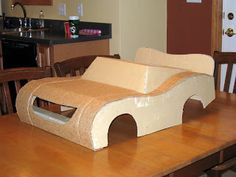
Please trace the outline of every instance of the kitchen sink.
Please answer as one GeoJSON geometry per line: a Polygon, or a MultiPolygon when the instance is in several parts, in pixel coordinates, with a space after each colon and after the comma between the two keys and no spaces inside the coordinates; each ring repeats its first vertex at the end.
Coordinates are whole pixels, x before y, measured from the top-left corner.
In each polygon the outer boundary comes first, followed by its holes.
{"type": "Polygon", "coordinates": [[[1,30],[1,34],[15,33],[21,32],[23,31],[19,28],[8,28],[10,29],[5,29],[1,30]]]}
{"type": "Polygon", "coordinates": [[[7,28],[9,29],[4,29],[0,31],[1,34],[9,34],[14,33],[27,32],[40,31],[44,31],[49,29],[47,28],[35,28],[31,29],[27,28],[7,28]]]}

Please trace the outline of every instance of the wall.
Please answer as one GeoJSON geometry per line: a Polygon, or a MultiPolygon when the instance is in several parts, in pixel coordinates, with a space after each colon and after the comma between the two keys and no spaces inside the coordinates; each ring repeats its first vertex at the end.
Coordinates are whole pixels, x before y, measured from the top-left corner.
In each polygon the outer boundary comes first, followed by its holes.
{"type": "Polygon", "coordinates": [[[120,38],[120,47],[123,56],[125,56],[129,58],[133,58],[135,53],[138,48],[143,47],[148,47],[157,49],[162,51],[166,51],[166,47],[167,25],[167,6],[166,0],[120,0],[119,16],[120,38]]]}
{"type": "Polygon", "coordinates": [[[101,22],[108,23],[112,23],[112,38],[110,41],[110,52],[111,54],[118,53],[122,56],[123,56],[120,50],[119,45],[120,38],[119,25],[119,0],[83,0],[84,12],[84,16],[81,18],[85,21],[101,22]]]}
{"type": "Polygon", "coordinates": [[[173,53],[177,54],[186,53],[196,53],[211,54],[211,27],[212,5],[212,0],[203,0],[202,3],[186,3],[186,0],[168,0],[167,4],[168,18],[167,22],[168,28],[167,44],[168,43],[167,49],[168,53],[173,53]]]}
{"type": "MultiPolygon", "coordinates": [[[[127,0],[68,0],[70,1],[62,0],[53,0],[53,6],[25,6],[27,11],[28,17],[37,18],[40,10],[44,10],[45,18],[52,19],[68,19],[68,16],[73,15],[77,15],[77,6],[78,2],[82,2],[84,7],[84,15],[80,20],[86,21],[101,22],[112,23],[112,32],[113,36],[110,42],[110,54],[119,53],[122,58],[133,59],[135,55],[135,51],[140,47],[150,47],[158,49],[162,51],[166,51],[166,41],[167,31],[166,22],[167,4],[166,0],[127,0]],[[67,9],[67,16],[60,16],[58,13],[58,7],[59,3],[66,3],[67,9]]],[[[3,10],[7,16],[22,16],[22,13],[19,8],[14,9],[14,11],[10,11],[11,1],[8,0],[3,2],[3,10]]]]}
{"type": "MultiPolygon", "coordinates": [[[[66,2],[66,0],[53,0],[53,6],[37,6],[29,5],[25,6],[28,16],[28,17],[37,18],[39,15],[40,10],[43,10],[45,14],[45,17],[51,19],[68,19],[68,16],[73,15],[77,15],[76,9],[78,1],[74,0],[70,0],[70,3],[66,2]],[[61,3],[66,3],[67,7],[67,16],[60,16],[58,13],[58,4],[61,3]]],[[[11,8],[12,1],[10,0],[4,0],[3,3],[3,8],[7,16],[22,16],[22,13],[20,7],[16,7],[12,12],[10,6],[11,8]]]]}

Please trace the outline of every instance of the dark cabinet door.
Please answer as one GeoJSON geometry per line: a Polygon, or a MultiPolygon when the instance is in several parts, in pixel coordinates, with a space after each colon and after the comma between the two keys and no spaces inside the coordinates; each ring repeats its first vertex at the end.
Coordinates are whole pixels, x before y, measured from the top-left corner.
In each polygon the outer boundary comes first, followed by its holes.
{"type": "Polygon", "coordinates": [[[15,3],[16,1],[22,3],[24,5],[52,5],[52,1],[54,0],[14,0],[15,3]]]}

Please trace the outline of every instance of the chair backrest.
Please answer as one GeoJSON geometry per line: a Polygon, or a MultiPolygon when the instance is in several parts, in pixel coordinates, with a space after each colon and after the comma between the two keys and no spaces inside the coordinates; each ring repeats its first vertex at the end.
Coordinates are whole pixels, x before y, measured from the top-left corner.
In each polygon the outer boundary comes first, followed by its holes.
{"type": "Polygon", "coordinates": [[[235,93],[236,93],[236,81],[234,77],[235,77],[235,71],[233,71],[233,67],[236,71],[236,65],[234,68],[234,64],[236,64],[236,52],[223,52],[215,51],[213,56],[215,63],[215,69],[214,73],[215,83],[216,90],[220,90],[220,84],[223,83],[223,91],[228,92],[231,84],[233,85],[231,87],[233,88],[232,92],[235,93]],[[222,68],[226,69],[226,72],[224,81],[221,81],[221,77],[222,73],[223,73],[222,68]]]}
{"type": "Polygon", "coordinates": [[[120,58],[119,54],[114,54],[116,55],[96,55],[82,56],[65,60],[64,61],[55,63],[54,66],[56,73],[58,77],[64,77],[68,75],[71,76],[82,75],[85,71],[95,59],[97,57],[105,57],[117,59],[121,59],[120,58]]]}
{"type": "Polygon", "coordinates": [[[29,67],[25,68],[16,68],[0,70],[0,113],[3,114],[9,114],[14,112],[14,105],[16,97],[21,87],[29,81],[32,80],[39,79],[52,76],[51,68],[49,67],[44,68],[34,67],[29,67]]]}

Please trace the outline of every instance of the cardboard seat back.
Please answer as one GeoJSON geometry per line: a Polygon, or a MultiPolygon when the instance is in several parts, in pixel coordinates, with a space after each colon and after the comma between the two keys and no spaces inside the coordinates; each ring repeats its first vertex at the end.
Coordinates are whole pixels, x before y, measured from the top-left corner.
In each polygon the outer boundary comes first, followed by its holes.
{"type": "Polygon", "coordinates": [[[98,57],[90,66],[87,70],[82,77],[82,79],[89,80],[110,85],[116,86],[127,89],[136,91],[142,93],[148,93],[159,87],[162,83],[172,76],[176,74],[184,71],[185,70],[175,68],[163,67],[159,67],[128,62],[98,57]]]}
{"type": "Polygon", "coordinates": [[[199,54],[180,54],[176,55],[164,53],[154,49],[148,48],[139,48],[136,53],[135,62],[139,63],[152,65],[159,66],[166,66],[179,68],[192,71],[192,72],[203,73],[207,74],[212,76],[214,71],[214,61],[212,57],[207,55],[199,54]]]}

